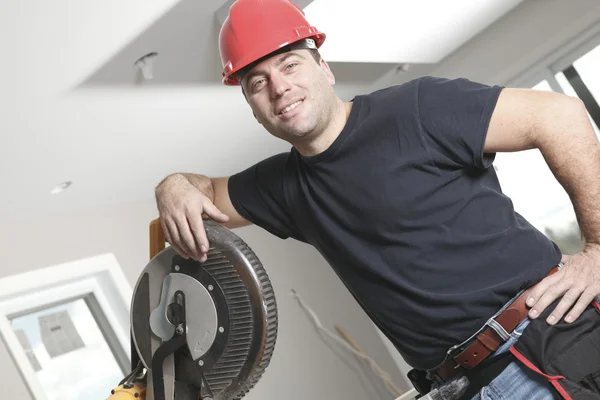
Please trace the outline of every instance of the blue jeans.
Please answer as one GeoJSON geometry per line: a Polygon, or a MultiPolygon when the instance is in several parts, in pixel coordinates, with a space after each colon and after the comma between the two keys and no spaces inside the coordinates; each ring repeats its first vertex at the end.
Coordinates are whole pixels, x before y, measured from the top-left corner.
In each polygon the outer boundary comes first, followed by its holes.
{"type": "MultiPolygon", "coordinates": [[[[517,361],[513,361],[505,369],[486,386],[484,386],[472,400],[551,400],[555,398],[553,394],[553,387],[546,379],[532,371],[517,361]]],[[[517,341],[531,320],[525,319],[510,335],[510,339],[501,346],[493,355],[501,354],[507,351],[517,341]]]]}

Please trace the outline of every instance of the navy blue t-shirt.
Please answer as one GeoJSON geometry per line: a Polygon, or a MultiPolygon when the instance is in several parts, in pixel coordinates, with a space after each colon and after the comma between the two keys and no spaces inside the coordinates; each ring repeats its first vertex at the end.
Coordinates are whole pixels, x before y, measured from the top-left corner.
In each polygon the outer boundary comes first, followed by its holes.
{"type": "Polygon", "coordinates": [[[234,206],[243,217],[281,238],[293,238],[313,245],[332,267],[358,302],[411,366],[422,369],[432,368],[442,361],[448,348],[468,338],[521,289],[538,281],[562,259],[558,247],[516,212],[510,199],[503,194],[493,167],[494,154],[484,154],[483,148],[488,126],[502,87],[484,85],[467,80],[424,77],[399,85],[355,97],[349,118],[341,133],[330,147],[318,155],[305,157],[292,148],[289,153],[275,155],[229,178],[229,193],[234,206]]]}

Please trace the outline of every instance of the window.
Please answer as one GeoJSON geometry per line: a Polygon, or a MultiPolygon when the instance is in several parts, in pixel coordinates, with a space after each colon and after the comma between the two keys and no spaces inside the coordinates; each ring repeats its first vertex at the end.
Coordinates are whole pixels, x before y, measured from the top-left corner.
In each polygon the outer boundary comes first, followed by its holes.
{"type": "Polygon", "coordinates": [[[104,255],[0,280],[0,331],[18,368],[35,400],[74,400],[79,399],[104,400],[130,369],[129,302],[131,292],[113,255],[104,255]]]}
{"type": "MultiPolygon", "coordinates": [[[[513,201],[515,209],[541,231],[554,240],[564,253],[571,254],[581,250],[583,243],[571,201],[563,187],[559,184],[547,165],[539,150],[530,150],[522,152],[498,154],[495,163],[503,190],[513,201]]],[[[589,31],[584,33],[573,42],[555,52],[534,68],[512,82],[508,82],[506,86],[521,87],[529,87],[537,90],[552,91],[580,98],[585,104],[592,127],[600,139],[600,75],[596,72],[600,70],[600,29],[594,27],[589,31]]]]}
{"type": "Polygon", "coordinates": [[[563,70],[557,73],[555,77],[564,93],[571,96],[578,97],[585,103],[592,124],[598,137],[600,137],[600,131],[598,127],[600,126],[600,77],[597,72],[600,70],[600,45],[575,61],[563,70]]]}
{"type": "Polygon", "coordinates": [[[591,123],[596,133],[600,138],[600,76],[597,72],[600,68],[600,29],[595,29],[592,34],[583,35],[584,41],[570,45],[562,56],[559,50],[550,58],[526,73],[521,77],[512,81],[508,82],[507,86],[520,87],[529,87],[537,90],[552,91],[580,98],[586,106],[591,123]]]}
{"type": "Polygon", "coordinates": [[[583,81],[593,96],[596,100],[600,99],[600,76],[598,76],[598,72],[600,69],[600,44],[598,46],[574,62],[573,61],[573,66],[577,71],[583,81]]]}
{"type": "Polygon", "coordinates": [[[553,91],[550,85],[547,80],[544,80],[542,81],[533,87],[533,89],[538,90],[551,92],[553,91]]]}

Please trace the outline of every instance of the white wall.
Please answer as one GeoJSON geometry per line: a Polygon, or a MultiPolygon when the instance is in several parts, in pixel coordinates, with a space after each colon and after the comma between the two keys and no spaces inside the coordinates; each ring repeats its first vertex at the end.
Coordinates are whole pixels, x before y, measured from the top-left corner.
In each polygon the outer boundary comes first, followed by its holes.
{"type": "MultiPolygon", "coordinates": [[[[325,326],[333,330],[335,324],[341,325],[382,368],[390,373],[394,382],[403,389],[409,389],[369,320],[333,272],[313,249],[297,242],[280,240],[256,227],[247,227],[235,231],[252,247],[265,266],[274,286],[279,309],[280,325],[278,340],[272,363],[263,378],[247,398],[252,399],[277,399],[302,400],[309,398],[338,400],[357,399],[392,399],[368,367],[335,346],[324,342],[290,292],[293,287],[317,314],[325,326]]],[[[0,267],[0,277],[40,268],[102,253],[112,252],[122,267],[130,285],[134,285],[139,273],[148,262],[148,224],[157,215],[153,201],[123,205],[107,210],[3,223],[0,227],[0,251],[4,255],[0,267]]],[[[2,398],[29,399],[29,394],[3,343],[0,347],[0,361],[2,398]]]]}
{"type": "MultiPolygon", "coordinates": [[[[272,154],[289,150],[289,144],[270,135],[256,121],[239,88],[217,85],[105,88],[79,90],[51,99],[39,99],[34,96],[23,102],[4,109],[0,124],[2,145],[0,149],[0,180],[5,190],[0,198],[0,219],[33,218],[51,213],[96,208],[111,204],[152,199],[154,186],[167,174],[178,171],[195,172],[213,176],[233,174],[272,154]],[[71,179],[74,184],[64,196],[49,196],[54,184],[71,179]]],[[[357,88],[347,86],[335,86],[341,98],[348,98],[357,88]]]]}

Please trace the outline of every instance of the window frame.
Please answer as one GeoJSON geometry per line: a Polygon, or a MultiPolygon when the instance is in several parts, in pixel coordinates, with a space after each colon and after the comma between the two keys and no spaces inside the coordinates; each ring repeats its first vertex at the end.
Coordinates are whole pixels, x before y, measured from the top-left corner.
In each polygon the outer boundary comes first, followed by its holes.
{"type": "Polygon", "coordinates": [[[530,88],[542,81],[546,79],[554,91],[565,94],[555,76],[557,73],[561,72],[587,53],[592,50],[600,44],[600,24],[593,24],[592,26],[577,35],[556,49],[550,54],[539,60],[533,65],[506,82],[506,87],[530,88]]]}
{"type": "Polygon", "coordinates": [[[121,354],[115,356],[120,367],[126,362],[130,364],[131,356],[131,342],[129,330],[130,322],[130,300],[132,296],[132,289],[113,254],[103,254],[96,256],[82,259],[6,277],[0,279],[0,334],[31,396],[36,400],[46,400],[47,397],[25,352],[12,328],[10,320],[14,317],[69,301],[84,299],[103,333],[109,328],[114,337],[105,337],[112,351],[122,350],[121,354]],[[89,296],[93,296],[92,304],[87,300],[89,296]],[[96,317],[101,312],[100,318],[96,317]]]}

